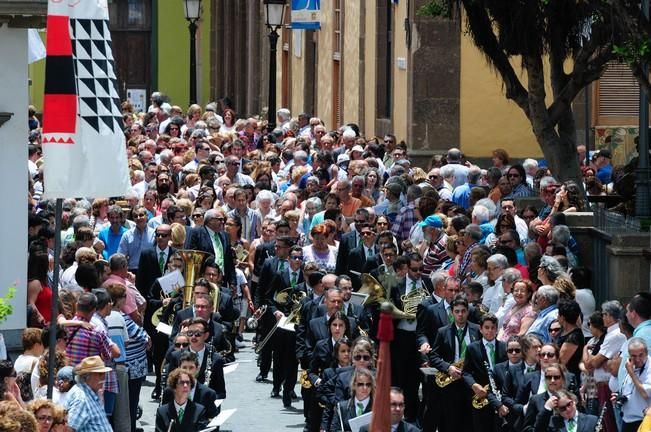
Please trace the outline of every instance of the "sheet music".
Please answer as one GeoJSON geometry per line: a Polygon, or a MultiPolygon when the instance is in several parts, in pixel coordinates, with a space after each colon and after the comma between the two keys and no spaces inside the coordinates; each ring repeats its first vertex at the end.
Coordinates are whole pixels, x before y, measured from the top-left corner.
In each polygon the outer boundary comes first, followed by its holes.
{"type": "Polygon", "coordinates": [[[370,425],[372,418],[372,412],[369,412],[357,417],[353,418],[349,420],[349,424],[352,432],[359,432],[362,426],[370,425]]]}
{"type": "Polygon", "coordinates": [[[353,292],[351,295],[350,303],[355,304],[353,305],[363,306],[369,296],[368,294],[364,294],[356,292],[353,292]]]}
{"type": "Polygon", "coordinates": [[[162,322],[161,322],[157,325],[156,330],[169,336],[171,335],[172,331],[172,326],[162,322]]]}
{"type": "Polygon", "coordinates": [[[176,270],[156,279],[161,286],[161,290],[167,295],[171,295],[175,290],[185,285],[185,281],[182,274],[180,270],[176,270]]]}

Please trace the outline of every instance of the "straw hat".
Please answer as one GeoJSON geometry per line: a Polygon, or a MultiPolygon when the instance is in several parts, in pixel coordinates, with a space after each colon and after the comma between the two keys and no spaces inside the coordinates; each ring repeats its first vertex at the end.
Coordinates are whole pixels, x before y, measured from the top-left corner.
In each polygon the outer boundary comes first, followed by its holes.
{"type": "Polygon", "coordinates": [[[93,373],[102,373],[111,371],[113,369],[106,367],[102,359],[98,356],[93,356],[83,359],[75,368],[75,373],[78,375],[83,375],[93,373]]]}

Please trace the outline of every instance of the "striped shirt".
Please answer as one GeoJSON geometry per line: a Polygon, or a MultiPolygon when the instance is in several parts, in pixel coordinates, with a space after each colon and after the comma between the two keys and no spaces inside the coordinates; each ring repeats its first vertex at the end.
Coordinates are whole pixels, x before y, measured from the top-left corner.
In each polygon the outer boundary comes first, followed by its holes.
{"type": "MultiPolygon", "coordinates": [[[[112,343],[106,334],[98,331],[86,329],[80,326],[72,326],[66,328],[68,343],[66,347],[66,354],[70,362],[73,367],[80,363],[84,358],[97,355],[101,357],[105,364],[112,364],[111,345],[112,343]]],[[[114,370],[106,374],[105,391],[116,393],[118,392],[118,386],[116,374],[114,370]]],[[[75,316],[72,321],[88,321],[80,316],[75,316]]]]}
{"type": "Polygon", "coordinates": [[[147,374],[147,356],[146,351],[149,338],[144,329],[133,321],[129,315],[122,313],[125,322],[129,339],[126,348],[126,364],[128,368],[129,378],[134,379],[145,377],[147,374]]]}
{"type": "Polygon", "coordinates": [[[68,425],[76,432],[112,432],[113,430],[109,423],[104,409],[104,405],[97,394],[86,384],[80,383],[74,386],[69,392],[65,403],[65,407],[68,412],[68,425]]]}

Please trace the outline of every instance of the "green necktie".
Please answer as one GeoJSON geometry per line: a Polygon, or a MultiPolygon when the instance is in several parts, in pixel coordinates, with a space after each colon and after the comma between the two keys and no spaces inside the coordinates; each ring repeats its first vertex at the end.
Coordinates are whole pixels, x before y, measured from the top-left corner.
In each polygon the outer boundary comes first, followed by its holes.
{"type": "Polygon", "coordinates": [[[165,253],[162,251],[161,250],[159,257],[159,267],[161,271],[161,273],[164,273],[165,263],[165,253]]]}
{"type": "Polygon", "coordinates": [[[291,281],[290,283],[292,288],[296,286],[297,282],[297,272],[293,271],[295,272],[292,272],[292,276],[291,281]]]}
{"type": "Polygon", "coordinates": [[[487,346],[489,353],[491,370],[494,367],[495,363],[495,348],[493,343],[488,343],[487,346]]]}
{"type": "Polygon", "coordinates": [[[361,416],[364,412],[364,407],[363,403],[359,402],[357,404],[357,416],[361,416]]]}
{"type": "Polygon", "coordinates": [[[534,372],[536,369],[536,367],[534,366],[527,366],[526,369],[526,373],[534,372]]]}
{"type": "Polygon", "coordinates": [[[281,272],[285,270],[285,262],[284,260],[280,260],[279,264],[278,271],[281,272]]]}
{"type": "Polygon", "coordinates": [[[466,343],[464,335],[464,329],[457,329],[457,336],[459,343],[459,357],[460,359],[464,359],[467,346],[466,343]]]}
{"type": "Polygon", "coordinates": [[[567,421],[567,431],[570,432],[576,432],[576,423],[573,418],[567,421]]]}
{"type": "Polygon", "coordinates": [[[224,258],[223,247],[218,233],[216,231],[213,236],[214,240],[215,262],[219,265],[222,271],[224,271],[224,258]]]}
{"type": "Polygon", "coordinates": [[[452,324],[454,321],[454,317],[452,313],[451,307],[449,307],[448,310],[448,319],[450,324],[452,324]]]}
{"type": "Polygon", "coordinates": [[[179,408],[177,417],[178,417],[179,424],[180,422],[181,424],[183,420],[184,410],[183,408],[179,408]]]}
{"type": "Polygon", "coordinates": [[[416,281],[412,281],[411,290],[411,291],[415,291],[417,289],[416,286],[416,281]]]}

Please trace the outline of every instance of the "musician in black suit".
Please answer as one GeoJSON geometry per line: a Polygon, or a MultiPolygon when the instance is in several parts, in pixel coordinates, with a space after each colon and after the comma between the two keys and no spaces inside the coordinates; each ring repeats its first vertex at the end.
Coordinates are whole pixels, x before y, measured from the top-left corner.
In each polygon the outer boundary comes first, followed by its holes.
{"type": "MultiPolygon", "coordinates": [[[[391,431],[400,432],[421,432],[420,428],[403,420],[405,403],[403,391],[397,387],[392,387],[390,393],[391,423],[391,431]]],[[[360,432],[368,432],[370,425],[365,425],[360,428],[360,432]]]]}
{"type": "MultiPolygon", "coordinates": [[[[341,311],[347,316],[353,318],[357,321],[360,328],[368,332],[368,319],[365,308],[363,306],[354,304],[350,301],[352,297],[352,283],[351,278],[346,275],[336,277],[335,286],[341,290],[343,303],[341,311]]],[[[326,306],[322,304],[317,307],[313,315],[313,318],[319,317],[326,314],[326,306]]]]}
{"type": "Polygon", "coordinates": [[[515,335],[510,337],[506,344],[506,351],[508,360],[497,364],[494,369],[494,375],[497,385],[500,389],[502,396],[502,403],[509,409],[509,413],[505,418],[509,425],[502,428],[503,431],[514,430],[514,426],[516,422],[522,415],[522,406],[515,403],[515,390],[523,379],[523,373],[525,366],[523,359],[521,339],[519,336],[515,335]]]}
{"type": "Polygon", "coordinates": [[[523,429],[530,428],[534,428],[538,415],[546,410],[545,406],[551,396],[560,390],[567,389],[567,373],[564,367],[558,364],[553,364],[543,367],[543,377],[545,382],[546,388],[544,392],[537,394],[530,398],[526,407],[524,419],[522,426],[523,429]]]}
{"type": "Polygon", "coordinates": [[[558,431],[567,432],[571,431],[576,432],[591,432],[595,431],[599,419],[595,416],[581,413],[577,411],[577,396],[566,390],[559,390],[556,394],[548,399],[544,406],[544,409],[537,415],[534,428],[535,432],[554,432],[558,431]]]}
{"type": "MultiPolygon", "coordinates": [[[[218,399],[216,392],[209,387],[195,380],[195,385],[190,389],[189,399],[190,399],[204,406],[206,410],[206,418],[211,419],[218,415],[221,409],[215,406],[215,400],[218,399]]],[[[179,358],[179,368],[186,371],[194,377],[197,373],[199,369],[199,361],[196,353],[188,351],[183,351],[179,358]]],[[[164,392],[162,400],[162,404],[166,404],[174,399],[174,392],[172,388],[167,387],[164,392]]]]}
{"type": "Polygon", "coordinates": [[[374,256],[379,252],[375,242],[376,238],[374,227],[370,224],[366,223],[367,224],[356,224],[356,228],[361,236],[362,244],[357,246],[350,250],[347,261],[347,267],[346,271],[351,280],[354,291],[358,291],[361,286],[361,279],[360,275],[364,270],[364,268],[367,258],[374,256]]]}
{"type": "Polygon", "coordinates": [[[214,256],[217,263],[223,271],[224,279],[224,284],[228,286],[236,285],[236,277],[234,259],[234,254],[231,248],[227,235],[223,230],[223,226],[226,216],[222,209],[209,209],[204,215],[204,225],[190,229],[187,235],[184,247],[188,249],[204,251],[214,256]]]}
{"type": "MultiPolygon", "coordinates": [[[[264,339],[275,324],[276,320],[270,306],[273,302],[274,292],[272,283],[275,278],[277,273],[284,273],[289,267],[289,255],[293,242],[291,238],[285,236],[276,238],[275,245],[275,256],[266,259],[262,267],[260,274],[261,285],[257,291],[259,296],[256,305],[266,304],[268,307],[266,312],[262,317],[259,324],[259,343],[264,339]]],[[[267,343],[259,353],[259,363],[260,371],[256,379],[257,383],[265,381],[271,368],[272,356],[272,343],[267,343]]]]}
{"type": "Polygon", "coordinates": [[[189,399],[189,395],[192,388],[195,384],[195,377],[183,369],[178,369],[170,373],[167,381],[168,385],[173,391],[174,396],[172,401],[158,407],[156,415],[156,432],[197,432],[205,428],[208,422],[206,416],[206,410],[204,406],[189,399]]]}
{"type": "MultiPolygon", "coordinates": [[[[209,324],[210,341],[218,351],[229,351],[231,345],[224,334],[224,327],[221,320],[222,316],[219,312],[213,312],[214,304],[214,298],[211,292],[213,288],[210,282],[204,278],[200,278],[195,283],[193,288],[192,305],[176,313],[172,328],[172,333],[170,337],[170,345],[180,330],[181,323],[187,319],[198,317],[205,319],[209,324]]],[[[219,310],[229,310],[228,304],[232,309],[232,300],[224,299],[229,295],[220,290],[220,305],[225,308],[219,310]]]]}
{"type": "Polygon", "coordinates": [[[392,244],[396,245],[395,238],[393,234],[390,230],[379,232],[376,239],[376,254],[372,256],[367,256],[365,264],[364,263],[363,273],[373,274],[372,271],[378,269],[382,264],[387,264],[381,255],[381,250],[384,246],[388,244],[392,244]]]}
{"type": "Polygon", "coordinates": [[[474,394],[475,399],[488,399],[488,404],[480,409],[472,408],[473,431],[497,432],[496,413],[501,417],[505,417],[509,412],[509,408],[501,401],[501,390],[498,386],[494,371],[497,364],[507,360],[506,349],[506,343],[496,340],[498,319],[493,314],[485,314],[480,321],[480,331],[483,339],[470,344],[467,349],[463,371],[463,378],[467,386],[474,394]],[[491,377],[496,388],[491,388],[490,381],[491,377]]]}
{"type": "MultiPolygon", "coordinates": [[[[303,281],[302,267],[303,263],[303,249],[299,246],[292,246],[289,257],[289,264],[287,269],[276,273],[271,284],[274,294],[269,296],[270,303],[268,307],[277,322],[284,318],[289,317],[295,308],[300,317],[300,299],[306,296],[305,291],[300,291],[299,286],[303,281]],[[277,294],[283,292],[284,302],[280,302],[277,294]]],[[[290,407],[297,378],[298,364],[296,353],[296,336],[295,325],[291,324],[292,330],[278,327],[273,336],[271,342],[273,346],[273,382],[272,397],[277,397],[282,385],[283,392],[282,396],[284,408],[290,407]]]]}
{"type": "MultiPolygon", "coordinates": [[[[419,413],[420,401],[418,395],[420,380],[420,368],[422,364],[422,360],[417,348],[416,330],[417,326],[415,311],[408,311],[414,315],[414,319],[401,319],[395,321],[395,336],[391,344],[392,384],[403,389],[406,403],[405,416],[408,422],[415,422],[419,413]]],[[[390,295],[392,303],[401,311],[405,311],[406,307],[403,299],[411,298],[410,302],[418,304],[431,293],[431,280],[422,276],[423,267],[422,258],[419,254],[413,253],[407,256],[407,274],[399,283],[392,288],[390,295]]]]}
{"type": "Polygon", "coordinates": [[[375,390],[375,379],[373,374],[369,369],[359,368],[354,370],[353,374],[351,392],[351,398],[338,403],[334,410],[334,419],[332,423],[332,430],[336,432],[347,431],[351,431],[349,421],[354,418],[362,415],[371,412],[373,403],[373,398],[375,390]]]}
{"type": "Polygon", "coordinates": [[[367,224],[369,219],[369,211],[365,208],[358,208],[354,215],[355,229],[342,235],[339,244],[336,263],[335,274],[339,275],[343,274],[347,274],[349,267],[349,262],[348,260],[350,251],[360,246],[362,242],[361,230],[361,226],[367,224]]]}
{"type": "Polygon", "coordinates": [[[197,317],[191,320],[187,332],[190,342],[190,347],[186,350],[173,351],[168,355],[170,371],[179,367],[181,358],[184,352],[189,351],[194,353],[198,356],[199,370],[196,377],[198,381],[205,384],[216,392],[218,398],[223,400],[226,396],[226,392],[223,368],[224,366],[224,360],[218,351],[211,345],[207,343],[209,336],[208,328],[209,324],[205,319],[197,317]]]}
{"type": "Polygon", "coordinates": [[[422,312],[417,317],[416,341],[420,352],[425,355],[429,353],[437,333],[439,329],[453,322],[453,318],[451,304],[460,291],[460,283],[458,279],[448,276],[444,279],[443,300],[436,303],[426,306],[422,312]]]}
{"type": "MultiPolygon", "coordinates": [[[[544,379],[544,374],[542,370],[547,366],[559,363],[559,348],[554,344],[543,344],[538,354],[540,361],[540,369],[525,374],[522,384],[516,395],[516,402],[520,404],[525,405],[531,396],[544,393],[546,383],[544,379]]],[[[575,375],[565,370],[563,376],[565,383],[565,387],[574,393],[578,395],[579,389],[575,375]]]]}
{"type": "Polygon", "coordinates": [[[453,432],[466,429],[468,420],[470,416],[470,395],[465,385],[462,381],[462,368],[453,364],[465,359],[467,348],[472,342],[480,339],[479,326],[468,321],[468,302],[463,296],[457,296],[451,304],[454,323],[443,327],[438,330],[429,358],[430,364],[438,370],[449,375],[454,381],[442,389],[439,403],[435,406],[429,406],[426,410],[425,417],[441,414],[438,420],[438,430],[442,432],[453,432]]]}
{"type": "MultiPolygon", "coordinates": [[[[330,336],[328,325],[328,320],[335,312],[340,311],[343,303],[343,300],[341,292],[338,288],[331,288],[326,292],[325,297],[326,315],[322,316],[318,316],[310,320],[307,332],[306,347],[309,350],[313,350],[316,345],[317,341],[329,338],[330,336]]],[[[358,325],[356,319],[353,317],[347,317],[349,321],[349,326],[352,338],[358,337],[358,325]]]]}
{"type": "MultiPolygon", "coordinates": [[[[140,293],[148,300],[154,299],[151,289],[155,281],[165,273],[169,261],[176,251],[176,249],[169,246],[171,231],[170,225],[164,224],[157,226],[155,231],[156,245],[150,248],[147,248],[142,251],[139,260],[138,269],[136,276],[135,284],[140,293]]],[[[160,301],[159,295],[154,298],[160,301]]]]}

